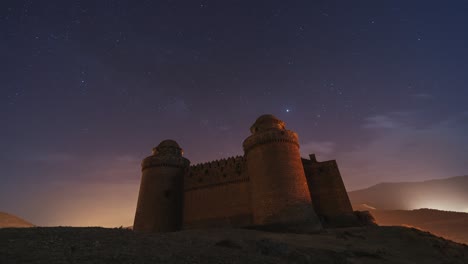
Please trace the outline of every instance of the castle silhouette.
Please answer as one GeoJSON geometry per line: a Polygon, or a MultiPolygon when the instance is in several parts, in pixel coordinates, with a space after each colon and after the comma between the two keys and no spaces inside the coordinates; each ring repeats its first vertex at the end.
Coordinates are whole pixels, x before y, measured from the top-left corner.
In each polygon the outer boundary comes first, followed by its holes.
{"type": "Polygon", "coordinates": [[[298,138],[296,133],[285,128],[285,123],[272,115],[261,115],[250,128],[252,134],[243,141],[244,155],[190,166],[190,161],[182,156],[182,150],[174,140],[165,140],[153,149],[153,154],[142,161],[142,176],[133,229],[137,231],[163,232],[194,228],[259,226],[285,224],[307,224],[315,229],[326,227],[358,226],[358,220],[353,211],[335,159],[319,163],[312,153],[307,160],[300,157],[298,138]]]}

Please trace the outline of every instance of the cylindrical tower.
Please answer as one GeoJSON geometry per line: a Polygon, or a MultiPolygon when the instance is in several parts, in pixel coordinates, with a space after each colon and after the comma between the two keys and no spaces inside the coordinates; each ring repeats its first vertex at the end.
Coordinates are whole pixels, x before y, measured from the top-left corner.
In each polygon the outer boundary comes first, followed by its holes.
{"type": "Polygon", "coordinates": [[[296,133],[285,128],[285,123],[272,115],[264,115],[259,117],[250,129],[252,135],[247,138],[243,143],[248,174],[250,179],[253,217],[253,223],[256,225],[263,225],[285,223],[299,223],[308,222],[317,228],[321,228],[320,222],[314,211],[299,151],[298,137],[296,133]]]}
{"type": "Polygon", "coordinates": [[[138,200],[133,229],[136,231],[155,232],[164,232],[180,230],[182,223],[183,177],[189,166],[190,161],[182,156],[182,150],[174,140],[163,140],[157,147],[153,149],[153,154],[142,161],[142,176],[138,200]]]}

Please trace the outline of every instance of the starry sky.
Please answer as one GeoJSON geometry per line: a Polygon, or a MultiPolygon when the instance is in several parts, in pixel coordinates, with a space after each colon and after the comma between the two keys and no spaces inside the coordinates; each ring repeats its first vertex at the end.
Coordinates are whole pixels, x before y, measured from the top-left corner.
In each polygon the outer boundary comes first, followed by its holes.
{"type": "Polygon", "coordinates": [[[85,225],[122,226],[132,225],[140,177],[140,163],[162,139],[172,138],[177,141],[192,164],[242,154],[242,142],[249,134],[249,127],[260,114],[271,113],[285,121],[288,128],[299,133],[302,156],[315,152],[319,160],[336,159],[348,190],[364,188],[380,182],[412,181],[468,175],[468,30],[468,5],[466,1],[243,1],[57,0],[42,1],[24,0],[2,0],[0,4],[0,170],[0,210],[19,215],[38,225],[85,225]]]}

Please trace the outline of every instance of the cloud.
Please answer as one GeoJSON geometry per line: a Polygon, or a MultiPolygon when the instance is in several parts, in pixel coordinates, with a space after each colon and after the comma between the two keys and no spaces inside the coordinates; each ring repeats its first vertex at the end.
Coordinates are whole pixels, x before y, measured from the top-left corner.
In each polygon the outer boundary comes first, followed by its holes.
{"type": "Polygon", "coordinates": [[[221,131],[227,131],[231,130],[231,127],[227,125],[221,125],[217,126],[217,129],[221,131]]]}
{"type": "Polygon", "coordinates": [[[117,156],[115,158],[116,161],[124,162],[128,162],[131,163],[138,162],[141,160],[136,157],[135,156],[126,154],[127,155],[123,155],[117,156]]]}
{"type": "Polygon", "coordinates": [[[430,94],[426,93],[416,93],[418,94],[413,94],[412,96],[419,99],[432,99],[434,96],[430,94]]]}
{"type": "Polygon", "coordinates": [[[379,128],[390,129],[395,128],[399,125],[390,117],[385,115],[375,115],[377,116],[372,116],[365,119],[366,122],[364,123],[363,127],[366,128],[379,128]]]}
{"type": "Polygon", "coordinates": [[[104,182],[113,183],[130,182],[138,180],[140,175],[140,167],[141,159],[133,155],[127,154],[122,155],[117,155],[106,157],[102,156],[98,157],[86,158],[88,159],[83,158],[82,163],[84,168],[81,172],[76,174],[72,179],[85,179],[89,182],[104,182]]]}
{"type": "Polygon", "coordinates": [[[38,154],[30,156],[29,159],[33,161],[44,162],[48,163],[61,162],[65,162],[70,161],[74,159],[74,156],[68,153],[54,152],[50,153],[38,154]]]}
{"type": "Polygon", "coordinates": [[[321,157],[322,158],[326,158],[330,157],[332,153],[334,153],[336,145],[334,142],[326,141],[310,141],[306,143],[301,145],[301,155],[307,158],[309,154],[315,154],[321,157]]]}
{"type": "Polygon", "coordinates": [[[100,182],[117,183],[135,181],[139,180],[140,170],[140,166],[142,158],[132,154],[86,155],[75,153],[49,152],[44,151],[38,151],[39,154],[33,154],[28,156],[23,160],[20,159],[12,160],[4,170],[6,174],[12,172],[16,176],[8,178],[10,182],[17,182],[21,181],[32,182],[40,182],[44,181],[55,182],[85,182],[95,183],[100,182]],[[35,167],[36,171],[33,176],[30,172],[30,167],[35,167]]]}
{"type": "Polygon", "coordinates": [[[362,129],[374,129],[375,134],[365,145],[355,146],[352,150],[337,154],[337,159],[349,189],[363,188],[380,182],[424,180],[434,178],[440,178],[468,174],[468,164],[464,157],[468,156],[468,126],[467,117],[463,115],[447,118],[443,121],[420,127],[415,126],[418,116],[413,113],[393,113],[386,115],[373,116],[366,119],[362,129]]]}
{"type": "Polygon", "coordinates": [[[184,115],[190,112],[190,108],[186,101],[181,97],[167,97],[163,103],[157,105],[157,106],[158,111],[171,112],[169,113],[180,115],[184,115]]]}

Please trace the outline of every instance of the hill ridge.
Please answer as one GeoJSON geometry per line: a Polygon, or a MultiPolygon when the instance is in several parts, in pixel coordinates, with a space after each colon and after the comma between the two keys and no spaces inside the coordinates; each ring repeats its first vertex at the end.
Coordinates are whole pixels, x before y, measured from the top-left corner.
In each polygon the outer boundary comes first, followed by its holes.
{"type": "Polygon", "coordinates": [[[19,217],[12,214],[0,211],[0,228],[22,227],[33,227],[35,226],[31,223],[19,217]]]}
{"type": "Polygon", "coordinates": [[[387,185],[409,184],[416,184],[427,183],[442,182],[450,180],[454,180],[458,178],[461,179],[467,178],[468,180],[468,175],[462,175],[460,176],[455,176],[447,178],[439,178],[426,180],[420,181],[409,181],[389,182],[381,182],[364,188],[351,191],[347,192],[349,193],[367,190],[375,187],[387,185]]]}

